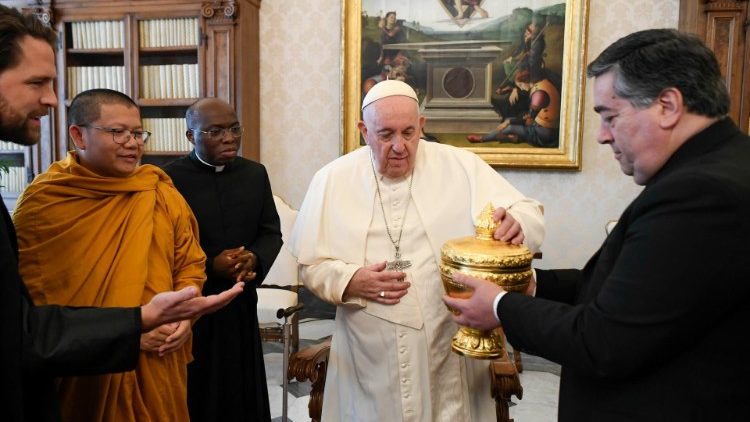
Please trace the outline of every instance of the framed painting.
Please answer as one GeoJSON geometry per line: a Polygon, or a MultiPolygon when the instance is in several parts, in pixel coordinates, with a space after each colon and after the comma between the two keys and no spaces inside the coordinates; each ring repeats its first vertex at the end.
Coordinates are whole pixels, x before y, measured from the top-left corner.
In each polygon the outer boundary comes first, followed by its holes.
{"type": "Polygon", "coordinates": [[[420,111],[426,118],[423,139],[452,145],[473,151],[493,166],[525,168],[580,169],[582,105],[584,95],[588,7],[587,0],[342,0],[343,51],[342,128],[344,154],[365,144],[356,127],[361,115],[360,108],[362,97],[375,83],[387,79],[400,79],[410,84],[418,94],[420,111]]]}

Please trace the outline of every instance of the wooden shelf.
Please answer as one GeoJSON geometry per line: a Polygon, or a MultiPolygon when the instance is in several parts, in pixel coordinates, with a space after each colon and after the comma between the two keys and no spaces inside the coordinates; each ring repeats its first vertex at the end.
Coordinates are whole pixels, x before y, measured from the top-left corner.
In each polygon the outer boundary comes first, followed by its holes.
{"type": "MultiPolygon", "coordinates": [[[[191,105],[199,98],[185,98],[163,99],[137,99],[133,99],[139,107],[186,107],[191,105]]],[[[66,107],[70,106],[72,99],[65,99],[64,103],[66,107]]]]}
{"type": "Polygon", "coordinates": [[[142,107],[156,107],[185,106],[189,106],[193,104],[198,98],[176,98],[174,99],[136,99],[136,104],[142,107]]]}
{"type": "Polygon", "coordinates": [[[81,55],[124,55],[124,49],[115,48],[101,49],[75,49],[71,48],[66,50],[66,53],[70,54],[81,55]]]}
{"type": "Polygon", "coordinates": [[[142,54],[165,55],[173,53],[189,52],[193,52],[197,51],[198,47],[196,44],[191,46],[181,46],[159,47],[140,47],[138,51],[142,54]]]}

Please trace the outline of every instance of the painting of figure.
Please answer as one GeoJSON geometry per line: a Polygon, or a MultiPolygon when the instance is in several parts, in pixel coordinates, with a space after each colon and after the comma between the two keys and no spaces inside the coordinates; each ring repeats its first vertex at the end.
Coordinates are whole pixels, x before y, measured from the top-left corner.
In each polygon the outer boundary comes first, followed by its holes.
{"type": "Polygon", "coordinates": [[[409,83],[418,93],[423,114],[427,117],[426,139],[467,147],[476,144],[497,147],[557,148],[558,140],[562,61],[566,2],[558,0],[519,1],[464,0],[362,0],[361,96],[376,83],[386,79],[398,79],[409,83]]]}

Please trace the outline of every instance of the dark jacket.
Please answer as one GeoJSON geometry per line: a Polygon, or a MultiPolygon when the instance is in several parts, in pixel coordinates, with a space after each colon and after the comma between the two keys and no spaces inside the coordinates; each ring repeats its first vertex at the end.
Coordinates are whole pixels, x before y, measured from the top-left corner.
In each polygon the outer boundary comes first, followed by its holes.
{"type": "Polygon", "coordinates": [[[59,419],[58,405],[52,381],[53,377],[67,375],[83,375],[132,370],[137,364],[141,326],[140,308],[69,308],[57,306],[34,306],[18,271],[16,233],[7,210],[2,203],[0,222],[0,416],[3,421],[54,421],[59,419]]]}
{"type": "Polygon", "coordinates": [[[721,120],[687,141],[649,182],[640,195],[627,207],[611,234],[582,270],[538,270],[537,299],[510,292],[499,302],[497,311],[510,342],[517,347],[562,364],[559,410],[559,421],[742,421],[750,412],[747,382],[750,377],[750,364],[742,338],[750,325],[750,139],[728,119],[721,120]]]}
{"type": "MultiPolygon", "coordinates": [[[[226,164],[221,172],[201,162],[194,151],[164,168],[190,206],[199,224],[200,243],[207,256],[207,279],[202,291],[205,295],[218,293],[231,287],[235,281],[223,278],[213,271],[213,259],[224,250],[243,246],[258,257],[255,284],[260,285],[271,267],[282,245],[279,217],[275,205],[268,176],[264,165],[239,157],[226,164]]],[[[191,421],[271,421],[270,410],[257,314],[257,290],[248,284],[239,297],[217,312],[203,317],[193,325],[193,362],[188,365],[188,404],[191,421]]]]}

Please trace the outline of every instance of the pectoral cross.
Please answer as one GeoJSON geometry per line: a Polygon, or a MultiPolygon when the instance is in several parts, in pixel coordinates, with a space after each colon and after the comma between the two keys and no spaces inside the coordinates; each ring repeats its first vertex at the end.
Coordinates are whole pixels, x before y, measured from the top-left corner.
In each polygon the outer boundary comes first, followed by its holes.
{"type": "Polygon", "coordinates": [[[411,261],[407,260],[401,260],[401,254],[397,248],[394,261],[387,262],[386,270],[398,271],[402,271],[408,268],[412,265],[411,261]]]}

